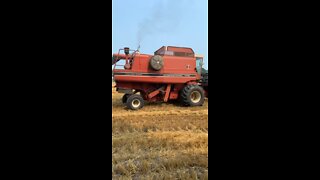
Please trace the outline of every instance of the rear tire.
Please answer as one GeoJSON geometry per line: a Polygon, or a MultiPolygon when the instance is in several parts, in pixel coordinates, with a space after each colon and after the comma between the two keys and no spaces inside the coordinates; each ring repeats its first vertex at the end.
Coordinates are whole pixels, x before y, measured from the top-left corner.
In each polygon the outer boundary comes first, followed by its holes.
{"type": "Polygon", "coordinates": [[[128,98],[130,95],[131,94],[124,94],[122,98],[122,103],[125,104],[126,103],[128,98]]]}
{"type": "Polygon", "coordinates": [[[127,107],[132,110],[136,110],[141,109],[144,105],[144,101],[141,95],[136,94],[132,94],[134,95],[129,96],[126,103],[127,107]]]}
{"type": "Polygon", "coordinates": [[[180,94],[180,99],[182,104],[186,106],[202,106],[204,102],[205,97],[203,88],[197,85],[186,85],[182,90],[180,94]]]}

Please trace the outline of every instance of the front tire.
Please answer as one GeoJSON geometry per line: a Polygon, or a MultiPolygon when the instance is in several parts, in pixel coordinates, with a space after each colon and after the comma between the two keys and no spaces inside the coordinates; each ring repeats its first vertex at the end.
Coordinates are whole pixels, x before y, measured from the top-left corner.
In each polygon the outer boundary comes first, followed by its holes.
{"type": "Polygon", "coordinates": [[[127,107],[132,110],[136,110],[141,109],[144,105],[144,99],[140,96],[142,95],[134,94],[130,96],[129,96],[126,103],[127,107]]]}
{"type": "Polygon", "coordinates": [[[202,106],[204,102],[205,97],[203,88],[197,85],[186,85],[182,90],[180,94],[180,99],[183,105],[188,106],[202,106]]]}

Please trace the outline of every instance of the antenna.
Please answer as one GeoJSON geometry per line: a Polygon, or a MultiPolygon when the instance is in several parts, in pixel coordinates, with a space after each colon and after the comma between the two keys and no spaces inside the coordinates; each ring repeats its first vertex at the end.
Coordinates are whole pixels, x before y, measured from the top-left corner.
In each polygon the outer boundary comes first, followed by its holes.
{"type": "Polygon", "coordinates": [[[140,46],[140,42],[137,49],[138,53],[139,52],[140,46]]]}

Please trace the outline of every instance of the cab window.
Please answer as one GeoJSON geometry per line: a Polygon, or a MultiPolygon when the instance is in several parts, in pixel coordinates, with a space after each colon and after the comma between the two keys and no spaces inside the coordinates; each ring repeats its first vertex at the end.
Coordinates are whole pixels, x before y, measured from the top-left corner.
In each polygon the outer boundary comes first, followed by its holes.
{"type": "Polygon", "coordinates": [[[196,69],[198,74],[201,74],[202,66],[203,62],[203,58],[201,57],[197,57],[196,60],[196,69]]]}

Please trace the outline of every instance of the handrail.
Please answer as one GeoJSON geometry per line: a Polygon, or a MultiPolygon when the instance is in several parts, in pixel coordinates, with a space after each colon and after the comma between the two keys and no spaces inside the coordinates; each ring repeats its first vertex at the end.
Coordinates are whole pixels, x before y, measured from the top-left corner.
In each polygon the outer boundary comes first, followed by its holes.
{"type": "MultiPolygon", "coordinates": [[[[117,63],[120,59],[120,52],[126,50],[124,49],[119,49],[118,52],[117,56],[115,60],[113,71],[114,71],[116,66],[123,66],[123,67],[126,65],[117,65],[117,63]]],[[[130,50],[129,48],[129,52],[134,52],[130,54],[132,54],[131,58],[133,59],[135,56],[137,51],[138,53],[138,50],[130,50]]]]}

